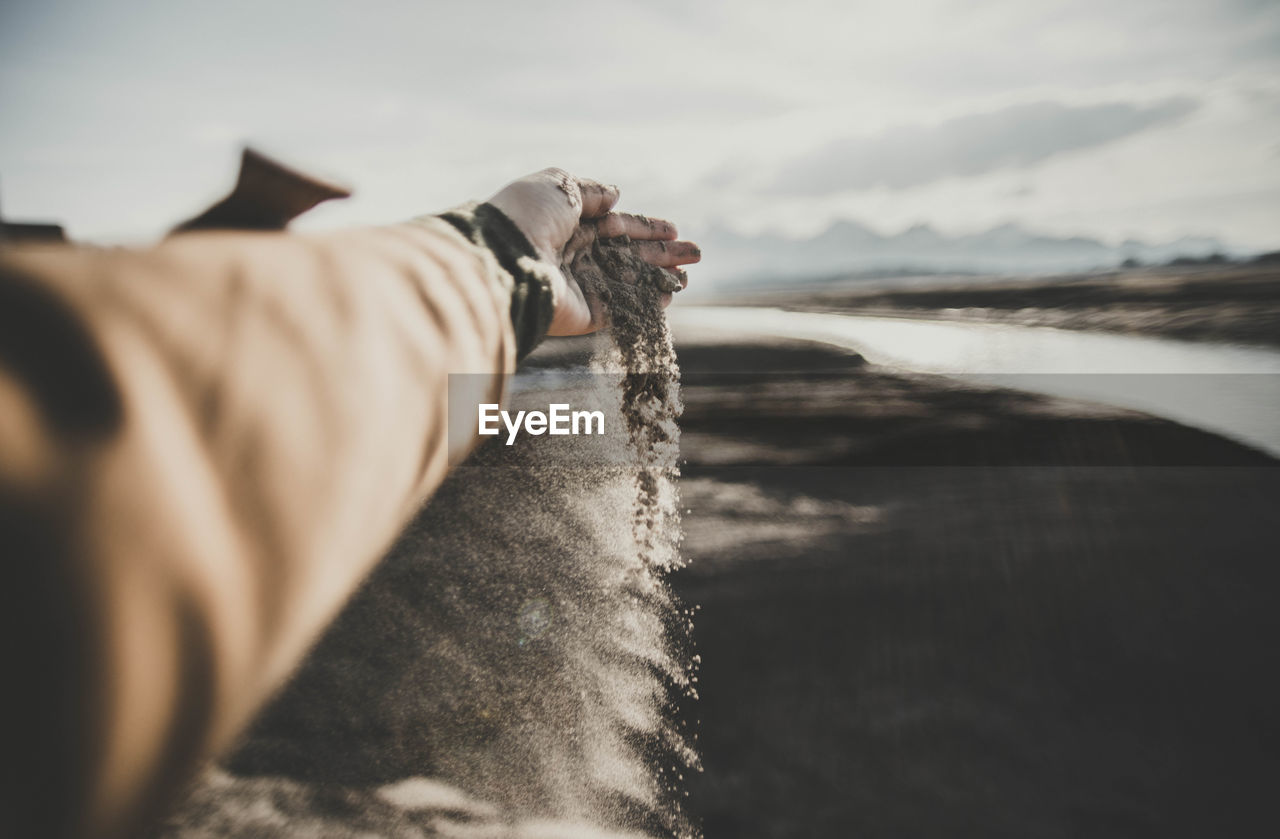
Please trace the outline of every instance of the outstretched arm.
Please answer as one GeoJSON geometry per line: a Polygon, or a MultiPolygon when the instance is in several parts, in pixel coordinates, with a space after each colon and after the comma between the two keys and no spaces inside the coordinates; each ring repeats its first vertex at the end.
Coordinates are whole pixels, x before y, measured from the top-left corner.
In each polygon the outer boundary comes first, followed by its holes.
{"type": "Polygon", "coordinates": [[[24,708],[5,719],[8,770],[17,769],[0,820],[48,835],[129,835],[163,807],[202,761],[228,745],[261,703],[283,681],[407,520],[463,454],[468,435],[446,434],[448,374],[474,373],[498,402],[504,376],[547,329],[578,330],[582,313],[558,264],[583,215],[607,218],[617,192],[549,169],[496,194],[487,205],[395,226],[322,235],[203,233],[177,236],[150,250],[22,249],[0,255],[0,523],[13,575],[0,608],[9,620],[24,708]]]}

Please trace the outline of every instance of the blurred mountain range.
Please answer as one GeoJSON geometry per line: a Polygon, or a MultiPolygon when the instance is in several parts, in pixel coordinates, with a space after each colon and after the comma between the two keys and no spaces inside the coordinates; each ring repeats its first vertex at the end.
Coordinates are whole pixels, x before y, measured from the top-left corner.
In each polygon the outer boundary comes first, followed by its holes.
{"type": "Polygon", "coordinates": [[[750,282],[774,279],[922,273],[1045,274],[1113,268],[1128,260],[1147,265],[1165,263],[1177,258],[1204,258],[1217,253],[1234,259],[1251,255],[1211,237],[1189,236],[1158,244],[1129,239],[1115,246],[1087,237],[1057,237],[1035,233],[1015,224],[1004,224],[981,233],[948,237],[927,225],[916,225],[900,233],[885,236],[855,221],[841,220],[809,239],[793,239],[771,234],[751,236],[714,226],[697,238],[707,258],[700,270],[723,282],[750,282]]]}

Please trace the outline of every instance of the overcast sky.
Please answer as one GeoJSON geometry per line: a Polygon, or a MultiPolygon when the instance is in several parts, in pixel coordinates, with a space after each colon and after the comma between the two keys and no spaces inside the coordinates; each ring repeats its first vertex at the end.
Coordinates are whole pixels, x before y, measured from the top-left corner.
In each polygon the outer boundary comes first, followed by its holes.
{"type": "Polygon", "coordinates": [[[487,195],[508,178],[551,164],[622,185],[624,208],[672,217],[691,235],[716,223],[744,231],[815,232],[836,218],[852,218],[889,233],[922,221],[954,234],[1012,221],[1050,233],[1159,239],[1209,233],[1246,247],[1280,248],[1280,4],[1272,0],[876,0],[565,2],[241,2],[10,2],[0,9],[0,198],[7,216],[64,221],[76,237],[116,240],[153,236],[229,187],[242,141],[355,186],[357,198],[313,213],[309,228],[393,220],[487,195]]]}

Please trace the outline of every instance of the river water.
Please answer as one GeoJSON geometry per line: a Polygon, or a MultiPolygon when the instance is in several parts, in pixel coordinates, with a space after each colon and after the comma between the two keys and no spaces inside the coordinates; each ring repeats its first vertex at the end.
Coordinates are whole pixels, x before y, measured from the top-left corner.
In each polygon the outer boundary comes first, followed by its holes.
{"type": "Polygon", "coordinates": [[[675,306],[668,312],[675,334],[720,339],[746,335],[817,341],[858,352],[871,363],[917,372],[946,375],[967,381],[1095,402],[1144,412],[1216,433],[1280,457],[1280,352],[1269,348],[998,324],[950,322],[907,318],[800,312],[758,307],[675,306]]]}

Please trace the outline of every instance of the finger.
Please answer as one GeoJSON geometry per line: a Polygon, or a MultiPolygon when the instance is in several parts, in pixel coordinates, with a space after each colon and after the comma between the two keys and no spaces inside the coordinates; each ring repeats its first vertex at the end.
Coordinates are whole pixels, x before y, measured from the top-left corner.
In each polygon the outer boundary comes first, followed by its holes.
{"type": "Polygon", "coordinates": [[[653,281],[659,291],[668,294],[676,293],[682,290],[687,283],[687,279],[682,281],[680,274],[684,274],[678,269],[655,268],[656,276],[653,277],[653,281]]]}
{"type": "Polygon", "coordinates": [[[591,179],[579,178],[577,182],[582,198],[581,218],[595,218],[606,215],[619,200],[620,193],[618,187],[610,185],[605,185],[591,179]]]}
{"type": "Polygon", "coordinates": [[[632,244],[636,252],[644,261],[654,265],[666,268],[699,262],[701,258],[701,252],[697,245],[691,242],[683,241],[667,242],[663,241],[639,241],[632,244]]]}
{"type": "Polygon", "coordinates": [[[596,227],[589,224],[582,224],[577,227],[565,246],[564,250],[565,258],[570,261],[579,253],[585,251],[593,244],[597,237],[596,227]]]}
{"type": "Polygon", "coordinates": [[[665,273],[674,277],[679,287],[672,290],[675,292],[686,289],[689,283],[688,275],[684,270],[677,268],[672,268],[668,269],[663,269],[665,273]]]}
{"type": "Polygon", "coordinates": [[[660,304],[663,309],[667,308],[671,303],[673,299],[672,293],[664,293],[659,296],[660,304]]]}
{"type": "Polygon", "coordinates": [[[595,226],[599,235],[608,239],[626,235],[635,240],[675,240],[678,234],[675,225],[667,221],[629,213],[610,212],[596,221],[595,226]]]}
{"type": "Polygon", "coordinates": [[[673,224],[662,219],[652,219],[642,215],[611,212],[599,218],[583,221],[575,230],[563,249],[567,258],[590,247],[598,238],[611,239],[626,236],[633,241],[654,240],[674,240],[678,232],[673,224]]]}

